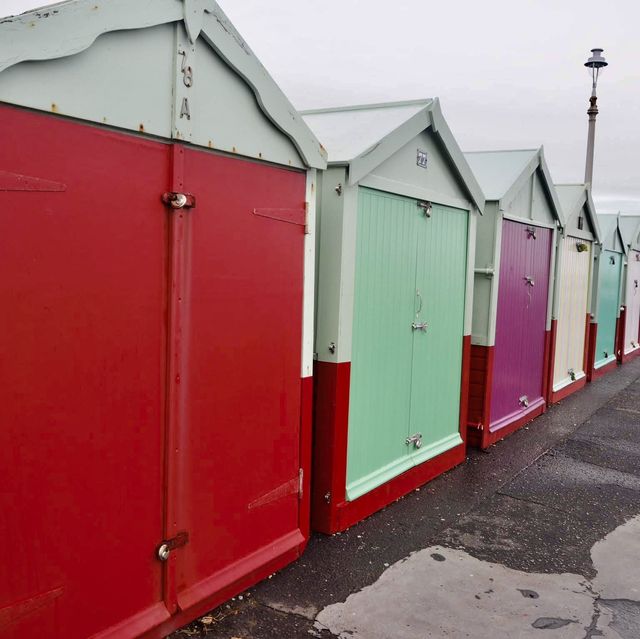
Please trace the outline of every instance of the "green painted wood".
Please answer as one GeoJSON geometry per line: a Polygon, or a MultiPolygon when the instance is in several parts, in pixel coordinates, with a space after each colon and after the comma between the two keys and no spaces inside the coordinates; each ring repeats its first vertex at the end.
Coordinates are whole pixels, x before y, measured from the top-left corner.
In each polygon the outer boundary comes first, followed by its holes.
{"type": "Polygon", "coordinates": [[[599,294],[597,317],[598,326],[596,340],[595,367],[598,368],[615,359],[615,339],[616,323],[619,305],[619,292],[622,262],[622,255],[616,252],[605,250],[600,253],[598,288],[599,294]]]}
{"type": "Polygon", "coordinates": [[[347,469],[347,498],[353,500],[410,468],[460,443],[459,418],[462,348],[464,322],[468,212],[434,205],[431,218],[426,218],[415,200],[361,188],[359,194],[356,261],[347,469]],[[406,444],[404,439],[418,431],[423,435],[423,446],[420,450],[406,444]],[[427,332],[412,330],[413,321],[428,323],[427,332]],[[422,297],[422,310],[416,317],[422,297]]]}
{"type": "Polygon", "coordinates": [[[418,250],[415,288],[421,292],[422,306],[419,321],[428,323],[426,332],[414,331],[414,339],[410,425],[410,435],[422,433],[422,447],[416,450],[411,447],[413,463],[419,464],[462,442],[459,431],[462,354],[464,323],[467,252],[468,211],[433,205],[431,217],[418,219],[418,250]]]}
{"type": "Polygon", "coordinates": [[[347,494],[349,499],[354,499],[412,466],[405,443],[409,427],[413,337],[411,328],[415,298],[415,279],[417,240],[416,230],[417,210],[415,201],[361,188],[358,199],[358,219],[356,249],[356,260],[347,469],[347,494]]]}

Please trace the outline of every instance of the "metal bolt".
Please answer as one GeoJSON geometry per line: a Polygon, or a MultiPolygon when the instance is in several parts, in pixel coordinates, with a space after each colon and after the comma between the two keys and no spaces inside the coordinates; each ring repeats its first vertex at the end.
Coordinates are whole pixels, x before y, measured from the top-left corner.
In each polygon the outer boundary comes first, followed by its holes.
{"type": "Polygon", "coordinates": [[[335,354],[336,350],[336,346],[335,342],[330,342],[328,348],[328,349],[331,354],[335,354]]]}
{"type": "Polygon", "coordinates": [[[163,543],[158,549],[157,553],[159,561],[167,561],[170,555],[170,549],[168,544],[167,543],[163,543]]]}

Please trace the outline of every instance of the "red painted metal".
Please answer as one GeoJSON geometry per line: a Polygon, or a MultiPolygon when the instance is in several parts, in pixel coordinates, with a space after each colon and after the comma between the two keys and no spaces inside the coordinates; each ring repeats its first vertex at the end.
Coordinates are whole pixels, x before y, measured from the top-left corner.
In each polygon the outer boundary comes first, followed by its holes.
{"type": "Polygon", "coordinates": [[[299,511],[299,521],[298,526],[306,540],[311,532],[311,506],[312,456],[314,396],[314,378],[310,376],[301,379],[301,432],[300,453],[301,467],[304,471],[302,479],[302,493],[299,511]]]}
{"type": "Polygon", "coordinates": [[[551,330],[548,339],[548,344],[545,342],[545,363],[544,368],[545,372],[544,379],[543,395],[548,403],[550,402],[554,393],[553,388],[554,367],[557,339],[557,331],[558,319],[552,319],[551,324],[551,330]]]}
{"type": "Polygon", "coordinates": [[[314,368],[315,387],[314,392],[314,423],[311,525],[314,530],[326,533],[336,532],[338,529],[335,523],[336,513],[336,505],[344,502],[346,498],[346,474],[350,377],[350,362],[334,363],[316,361],[314,368]]]}
{"type": "Polygon", "coordinates": [[[588,342],[587,361],[585,369],[588,382],[592,382],[594,378],[594,369],[598,324],[595,322],[590,322],[590,326],[588,336],[589,344],[588,342]]]}
{"type": "Polygon", "coordinates": [[[8,306],[0,316],[0,386],[2,390],[2,427],[0,431],[0,467],[2,471],[0,534],[5,545],[0,583],[0,637],[86,638],[128,619],[145,617],[156,622],[168,616],[162,601],[162,566],[153,553],[163,535],[163,471],[165,319],[166,217],[159,197],[167,187],[169,160],[165,145],[0,105],[0,169],[67,185],[66,191],[0,191],[0,295],[8,306]],[[22,605],[39,599],[41,606],[22,605]]]}
{"type": "MultiPolygon", "coordinates": [[[[466,456],[466,443],[461,444],[431,460],[409,470],[353,501],[346,501],[346,461],[349,397],[350,363],[337,364],[317,361],[314,375],[316,382],[314,447],[314,469],[312,507],[312,527],[319,532],[332,534],[346,529],[464,461],[466,456]]],[[[463,336],[463,370],[461,386],[460,428],[461,436],[466,440],[466,431],[469,389],[470,336],[463,336]]]]}
{"type": "Polygon", "coordinates": [[[626,306],[622,306],[616,324],[616,334],[615,338],[616,350],[616,357],[619,364],[624,363],[624,350],[626,327],[626,306]]]}
{"type": "Polygon", "coordinates": [[[253,214],[256,208],[304,211],[305,173],[160,143],[8,107],[0,107],[0,170],[67,186],[65,190],[0,190],[0,294],[12,303],[11,313],[0,314],[0,383],[3,389],[3,427],[0,431],[0,467],[10,471],[3,474],[0,533],[12,549],[2,566],[13,579],[0,582],[0,636],[45,636],[55,639],[161,637],[298,557],[308,534],[312,378],[301,379],[304,226],[253,214]],[[166,191],[196,195],[197,207],[176,209],[161,200],[166,191]],[[186,532],[164,563],[156,557],[159,544],[186,532]]]}
{"type": "Polygon", "coordinates": [[[597,368],[594,367],[591,381],[594,381],[602,377],[613,370],[614,370],[621,364],[616,360],[614,360],[601,367],[597,368]]]}

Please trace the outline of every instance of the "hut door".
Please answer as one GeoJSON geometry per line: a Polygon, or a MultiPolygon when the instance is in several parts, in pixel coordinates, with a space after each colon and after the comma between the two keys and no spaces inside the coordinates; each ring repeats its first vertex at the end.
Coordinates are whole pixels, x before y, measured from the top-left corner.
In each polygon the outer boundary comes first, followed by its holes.
{"type": "Polygon", "coordinates": [[[459,432],[460,414],[460,394],[466,281],[468,212],[462,210],[434,205],[429,218],[419,220],[416,228],[418,241],[416,279],[416,322],[419,328],[413,331],[412,384],[409,437],[420,435],[420,447],[410,446],[411,457],[416,464],[443,452],[462,441],[459,432]]]}
{"type": "Polygon", "coordinates": [[[546,320],[548,296],[551,240],[551,230],[511,221],[503,220],[501,259],[495,344],[491,415],[491,428],[498,428],[510,422],[527,409],[544,402],[542,398],[546,320]]]}
{"type": "MultiPolygon", "coordinates": [[[[172,244],[181,261],[176,268],[184,288],[173,300],[173,309],[186,304],[188,310],[171,314],[181,324],[171,337],[178,342],[174,350],[181,359],[180,396],[175,407],[179,424],[169,451],[172,464],[168,525],[177,522],[176,533],[188,533],[185,545],[176,551],[175,584],[178,605],[181,610],[235,585],[238,579],[297,549],[303,540],[299,522],[301,498],[300,426],[304,224],[306,176],[302,173],[178,147],[183,154],[183,177],[174,174],[175,183],[195,198],[195,208],[173,213],[183,219],[174,229],[182,239],[182,247],[172,244]]],[[[173,384],[177,376],[171,373],[168,380],[173,384]]]]}
{"type": "Polygon", "coordinates": [[[554,391],[584,376],[584,346],[589,287],[590,261],[592,257],[592,245],[574,237],[568,236],[562,240],[562,259],[559,283],[560,290],[553,383],[554,391]],[[587,250],[577,250],[580,244],[587,247],[587,250]]]}
{"type": "Polygon", "coordinates": [[[599,294],[598,299],[596,348],[594,366],[598,368],[614,360],[616,356],[615,347],[617,318],[619,306],[620,283],[622,264],[622,255],[613,251],[605,250],[599,255],[598,276],[599,280],[598,285],[599,294]]]}
{"type": "Polygon", "coordinates": [[[168,617],[162,601],[162,567],[154,555],[162,533],[163,438],[164,290],[166,222],[159,195],[166,186],[167,156],[164,145],[10,107],[0,107],[0,294],[6,307],[0,315],[0,384],[3,392],[0,449],[3,495],[0,524],[3,546],[0,586],[0,636],[87,638],[111,627],[129,623],[144,631],[168,617]]]}
{"type": "Polygon", "coordinates": [[[360,188],[358,214],[348,444],[347,475],[347,498],[353,500],[411,467],[406,441],[409,431],[412,381],[413,332],[411,326],[415,319],[416,299],[416,266],[418,239],[418,222],[422,222],[416,201],[360,188]]]}
{"type": "Polygon", "coordinates": [[[640,309],[640,251],[631,250],[628,257],[627,278],[626,291],[627,289],[626,300],[625,340],[624,349],[625,354],[633,351],[639,347],[640,309]]]}
{"type": "Polygon", "coordinates": [[[429,218],[415,200],[361,189],[359,198],[348,448],[347,479],[347,498],[352,500],[379,486],[415,465],[460,443],[459,428],[460,375],[463,333],[468,213],[434,205],[429,218]]]}

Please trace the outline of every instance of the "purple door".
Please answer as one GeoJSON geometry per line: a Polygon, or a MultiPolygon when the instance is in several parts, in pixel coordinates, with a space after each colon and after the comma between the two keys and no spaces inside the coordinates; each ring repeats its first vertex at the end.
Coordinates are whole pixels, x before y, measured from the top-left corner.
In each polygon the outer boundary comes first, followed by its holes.
{"type": "Polygon", "coordinates": [[[528,411],[543,403],[543,384],[544,354],[552,230],[503,220],[501,257],[492,388],[490,429],[494,431],[511,423],[528,411]]]}

